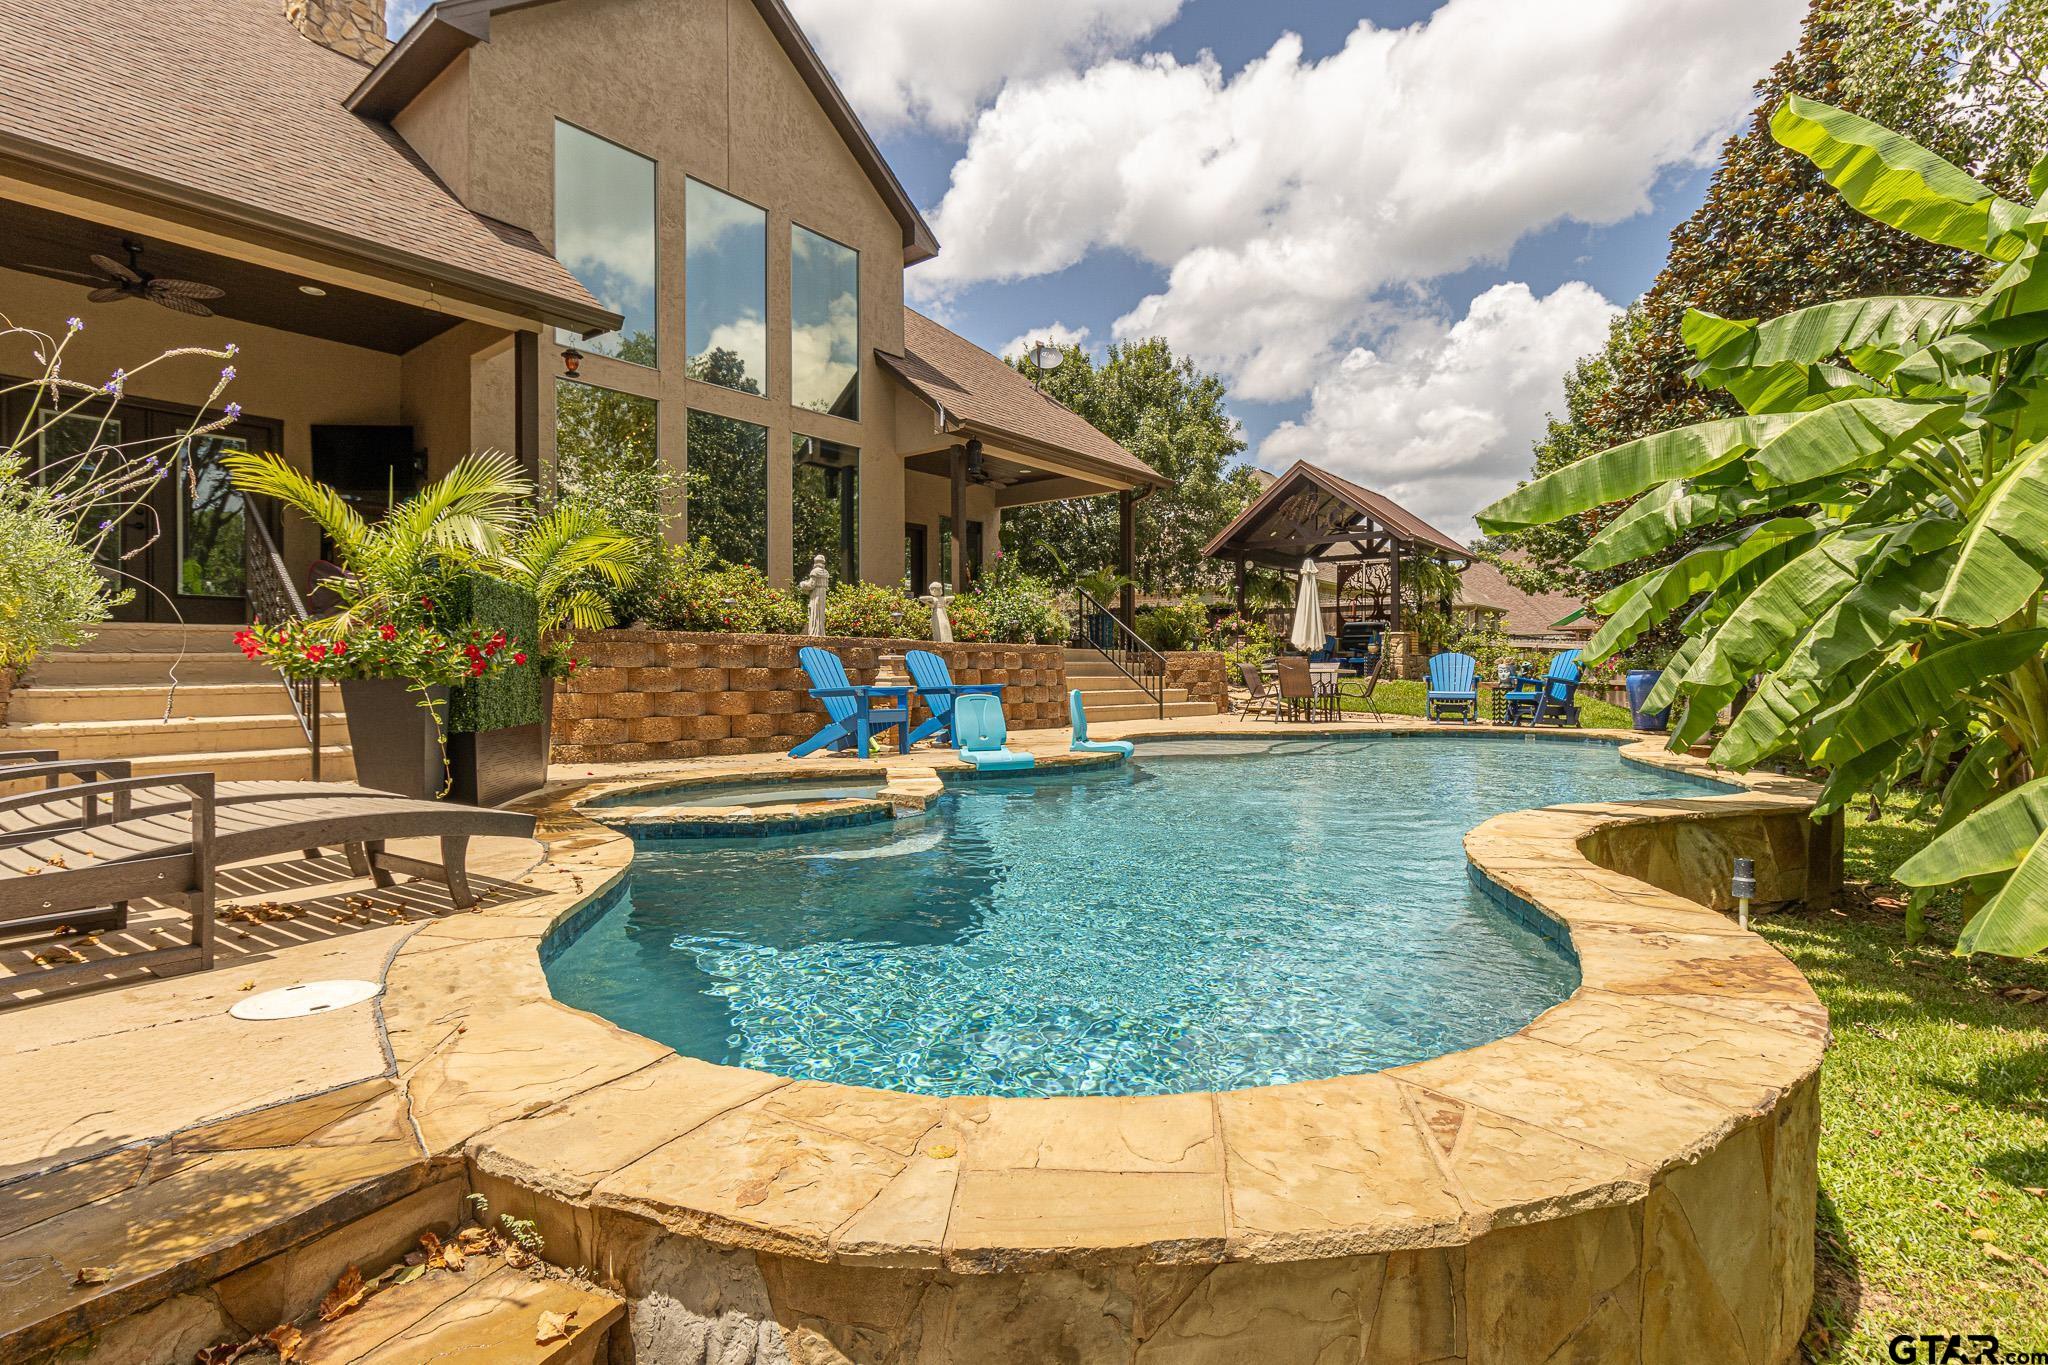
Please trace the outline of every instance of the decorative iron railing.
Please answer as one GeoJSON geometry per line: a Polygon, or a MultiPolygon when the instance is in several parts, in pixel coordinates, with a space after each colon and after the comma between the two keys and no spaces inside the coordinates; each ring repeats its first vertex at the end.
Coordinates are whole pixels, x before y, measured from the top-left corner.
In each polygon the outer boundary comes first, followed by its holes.
{"type": "Polygon", "coordinates": [[[1077,586],[1074,590],[1076,601],[1071,642],[1075,648],[1091,649],[1100,654],[1151,698],[1160,718],[1164,718],[1166,682],[1166,661],[1163,655],[1144,641],[1131,627],[1087,591],[1077,586]]]}
{"type": "MultiPolygon", "coordinates": [[[[244,525],[245,593],[253,621],[278,625],[288,620],[306,621],[309,616],[260,509],[252,505],[245,508],[244,525]]],[[[279,674],[310,750],[310,777],[316,782],[322,778],[321,691],[319,678],[288,679],[279,674]]]]}

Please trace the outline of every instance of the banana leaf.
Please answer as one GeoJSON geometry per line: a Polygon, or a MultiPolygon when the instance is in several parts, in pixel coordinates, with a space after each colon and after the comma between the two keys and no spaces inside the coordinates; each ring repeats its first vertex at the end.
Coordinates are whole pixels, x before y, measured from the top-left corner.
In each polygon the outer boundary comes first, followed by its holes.
{"type": "Polygon", "coordinates": [[[1858,351],[1904,353],[1916,350],[1978,313],[1975,300],[1925,296],[1893,296],[1843,300],[1800,309],[1758,324],[1730,324],[1700,310],[1688,311],[1681,333],[1700,361],[1690,373],[1703,387],[1726,387],[1730,377],[1741,370],[1818,363],[1838,354],[1849,355],[1866,374],[1882,377],[1890,368],[1857,363],[1853,358],[1858,351]]]}
{"type": "Polygon", "coordinates": [[[1965,416],[1956,404],[1910,401],[1887,397],[1870,397],[1847,400],[1793,415],[1791,422],[1758,450],[1748,464],[1759,487],[1790,486],[1872,464],[1927,437],[1952,430],[1965,416]]]}
{"type": "Polygon", "coordinates": [[[1839,765],[1897,736],[1922,732],[1951,710],[1959,697],[1972,694],[1983,680],[2007,674],[2048,647],[2048,628],[2008,632],[1968,639],[1929,652],[1874,687],[1845,714],[1833,733],[1815,749],[1817,760],[1839,765]]]}
{"type": "Polygon", "coordinates": [[[1520,488],[1483,510],[1476,520],[1485,531],[1498,532],[1538,525],[1633,497],[1669,480],[1694,478],[1734,462],[1806,418],[1807,414],[1771,414],[1714,420],[1641,438],[1580,459],[1520,488]]]}
{"type": "Polygon", "coordinates": [[[1698,489],[1683,481],[1673,481],[1644,495],[1604,527],[1571,562],[1587,572],[1614,568],[1670,547],[1697,528],[1809,503],[1823,503],[1849,495],[1847,486],[1836,479],[1790,488],[1758,490],[1746,483],[1720,488],[1698,489]]]}
{"type": "Polygon", "coordinates": [[[1700,593],[1719,587],[1739,569],[1788,544],[1812,535],[1814,523],[1804,518],[1779,518],[1748,529],[1735,538],[1701,547],[1672,564],[1637,578],[1594,601],[1593,611],[1606,618],[1584,649],[1586,660],[1596,664],[1622,649],[1700,593]]]}
{"type": "Polygon", "coordinates": [[[1929,241],[2003,261],[2016,260],[2026,246],[2027,208],[2004,199],[1953,164],[1884,127],[1825,104],[1793,94],[1774,114],[1770,124],[1773,137],[1782,145],[1806,157],[1849,204],[1865,216],[1929,241]]]}
{"type": "Polygon", "coordinates": [[[1932,614],[1975,627],[1991,627],[2015,615],[2038,597],[2048,573],[2048,447],[2038,447],[2006,469],[1971,518],[1957,561],[1932,614]]]}
{"type": "Polygon", "coordinates": [[[2048,778],[2039,778],[1984,805],[1943,832],[1897,869],[1897,880],[1914,887],[1932,887],[2011,872],[2003,886],[1966,926],[1957,946],[1957,953],[1990,952],[2022,957],[2048,949],[2048,778]]]}

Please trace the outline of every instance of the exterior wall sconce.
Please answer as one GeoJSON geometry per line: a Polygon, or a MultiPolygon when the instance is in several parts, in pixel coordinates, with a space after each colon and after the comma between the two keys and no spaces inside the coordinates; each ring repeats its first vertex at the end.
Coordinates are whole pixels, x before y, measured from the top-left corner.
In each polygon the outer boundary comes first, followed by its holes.
{"type": "Polygon", "coordinates": [[[579,371],[580,365],[585,356],[579,351],[571,347],[563,350],[560,355],[564,365],[564,376],[570,378],[577,378],[579,371]]]}

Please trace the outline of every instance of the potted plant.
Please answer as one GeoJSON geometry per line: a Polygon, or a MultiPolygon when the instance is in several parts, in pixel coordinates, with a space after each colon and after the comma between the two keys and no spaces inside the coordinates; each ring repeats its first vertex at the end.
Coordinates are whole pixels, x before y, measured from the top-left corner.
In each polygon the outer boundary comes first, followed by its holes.
{"type": "Polygon", "coordinates": [[[534,488],[507,456],[473,455],[371,526],[334,491],[272,455],[232,455],[225,462],[239,489],[276,499],[316,520],[334,544],[345,576],[333,582],[342,605],[328,618],[254,626],[236,637],[245,653],[293,677],[326,677],[340,682],[361,783],[383,789],[475,801],[504,800],[545,780],[546,738],[541,702],[543,677],[573,665],[565,644],[543,641],[545,624],[610,620],[594,583],[625,581],[637,564],[637,549],[589,510],[561,509],[535,521],[529,514],[534,488]]]}

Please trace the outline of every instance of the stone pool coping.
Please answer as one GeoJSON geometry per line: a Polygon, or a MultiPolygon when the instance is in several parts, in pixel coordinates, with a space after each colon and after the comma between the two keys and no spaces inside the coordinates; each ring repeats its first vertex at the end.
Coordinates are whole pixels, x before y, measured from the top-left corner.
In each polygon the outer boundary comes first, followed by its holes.
{"type": "MultiPolygon", "coordinates": [[[[621,1218],[714,1243],[855,1268],[988,1272],[1066,1267],[1277,1262],[1468,1243],[1485,1232],[1607,1209],[1663,1250],[1664,1228],[1719,1219],[1713,1207],[1759,1197],[1722,1188],[1717,1143],[1771,1169],[1771,1244],[1698,1249],[1715,1275],[1739,1287],[1742,1258],[1776,1256],[1796,1282],[1800,1226],[1811,1243],[1813,1081],[1827,1037],[1826,1013],[1791,963],[1718,913],[1591,862],[1579,845],[1647,824],[1805,812],[1816,789],[1792,778],[1736,778],[1648,743],[1631,743],[1627,758],[1738,784],[1743,790],[1676,801],[1569,806],[1497,817],[1468,835],[1468,855],[1487,884],[1567,926],[1586,977],[1579,991],[1514,1036],[1397,1070],[1232,1093],[1133,1098],[945,1100],[783,1078],[694,1060],[552,998],[539,959],[549,932],[623,883],[633,844],[574,808],[604,790],[873,775],[909,796],[937,796],[943,767],[921,753],[865,765],[769,758],[559,783],[534,800],[544,857],[519,877],[517,899],[424,923],[392,951],[383,996],[362,1017],[386,1061],[381,1073],[158,1136],[139,1119],[119,1146],[74,1145],[0,1188],[0,1245],[36,1263],[36,1296],[0,1296],[0,1353],[51,1346],[230,1277],[265,1277],[279,1258],[341,1254],[351,1222],[455,1185],[543,1225],[551,1259],[607,1274],[621,1218]],[[119,1268],[106,1286],[63,1288],[85,1263],[119,1268]]],[[[1105,736],[1166,739],[1438,733],[1414,721],[1284,726],[1225,718],[1102,726],[1105,736]]],[[[1024,737],[1047,763],[1066,736],[1024,737]]],[[[1636,738],[1587,732],[1542,739],[1636,738]]],[[[231,1002],[233,980],[205,985],[231,1002]]]]}
{"type": "MultiPolygon", "coordinates": [[[[1828,1035],[1824,1009],[1790,961],[1718,912],[1592,863],[1578,845],[1605,827],[1808,808],[1816,790],[1799,779],[1736,776],[1640,741],[1623,751],[1630,760],[1735,785],[1739,791],[1666,801],[1570,805],[1497,817],[1467,836],[1470,864],[1490,886],[1562,924],[1581,963],[1580,989],[1517,1033],[1479,1047],[1387,1071],[1243,1091],[1129,1098],[945,1099],[779,1077],[682,1056],[552,1001],[540,976],[539,946],[561,917],[483,918],[462,954],[509,969],[533,1007],[578,1018],[575,1042],[528,1041],[593,1078],[576,1097],[470,1134],[466,1109],[422,1116],[437,1145],[462,1145],[476,1177],[509,1197],[522,1189],[560,1207],[628,1213],[714,1244],[818,1261],[976,1273],[1136,1261],[1156,1264],[1291,1260],[1452,1245],[1496,1228],[1645,1199],[1657,1174],[1697,1159],[1815,1076],[1828,1035]]],[[[402,1067],[414,1001],[446,990],[449,948],[401,949],[387,1006],[402,1067]]],[[[665,779],[560,796],[546,806],[544,838],[568,837],[615,869],[593,895],[623,876],[629,851],[604,846],[574,808],[585,796],[674,783],[665,779]]],[[[930,794],[938,776],[914,754],[883,771],[930,794]]],[[[1409,732],[1354,724],[1283,729],[1294,736],[1409,732]]],[[[1243,736],[1244,726],[1164,727],[1158,737],[1243,736]]],[[[737,776],[823,777],[824,770],[783,764],[737,776]]]]}

